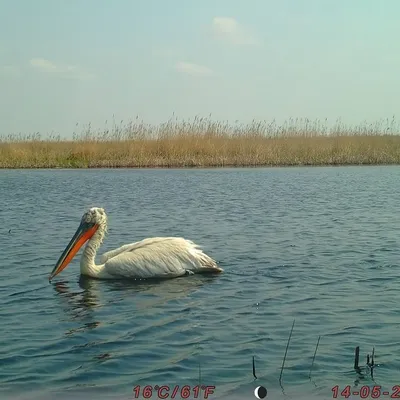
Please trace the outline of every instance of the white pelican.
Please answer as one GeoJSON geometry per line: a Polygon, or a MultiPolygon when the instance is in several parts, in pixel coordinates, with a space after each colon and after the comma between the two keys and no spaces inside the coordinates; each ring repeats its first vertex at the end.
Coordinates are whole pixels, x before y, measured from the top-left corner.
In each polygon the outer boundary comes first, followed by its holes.
{"type": "Polygon", "coordinates": [[[223,271],[212,258],[202,252],[197,244],[179,237],[158,237],[145,239],[141,241],[125,245],[102,255],[100,265],[95,264],[96,253],[102,242],[107,230],[107,216],[103,208],[94,207],[85,212],[78,228],[70,242],[59,259],[49,277],[49,281],[66,268],[81,247],[88,241],[81,258],[80,265],[80,274],[98,279],[171,278],[198,273],[219,273],[223,271]]]}

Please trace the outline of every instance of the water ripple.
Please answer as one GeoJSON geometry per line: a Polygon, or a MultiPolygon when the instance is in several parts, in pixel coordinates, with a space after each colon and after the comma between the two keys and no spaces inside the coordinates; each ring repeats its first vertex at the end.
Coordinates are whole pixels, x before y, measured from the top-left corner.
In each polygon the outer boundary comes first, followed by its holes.
{"type": "Polygon", "coordinates": [[[285,365],[283,390],[288,398],[297,398],[302,391],[307,393],[304,398],[332,398],[331,386],[353,384],[360,379],[352,368],[355,346],[360,345],[363,360],[375,345],[378,364],[374,378],[382,385],[393,386],[400,363],[397,359],[400,343],[397,338],[400,316],[397,278],[400,273],[398,234],[400,215],[397,211],[399,168],[300,168],[239,170],[180,170],[0,171],[0,201],[8,206],[1,211],[0,248],[5,249],[0,262],[0,299],[3,306],[0,311],[0,396],[50,399],[56,397],[131,398],[134,385],[159,384],[194,384],[198,383],[200,363],[202,383],[217,386],[217,396],[241,393],[252,398],[255,385],[262,384],[279,399],[283,394],[278,381],[282,360],[293,319],[295,326],[285,365]],[[48,274],[73,233],[84,209],[94,205],[106,207],[110,220],[110,230],[102,251],[145,237],[167,235],[184,236],[198,242],[221,263],[226,272],[218,277],[193,276],[159,283],[101,282],[78,278],[78,259],[50,286],[47,281],[48,274]],[[311,381],[308,376],[318,336],[320,340],[311,381]],[[255,354],[259,382],[253,382],[251,361],[255,354]],[[75,187],[74,191],[65,192],[65,187],[75,187]]]}

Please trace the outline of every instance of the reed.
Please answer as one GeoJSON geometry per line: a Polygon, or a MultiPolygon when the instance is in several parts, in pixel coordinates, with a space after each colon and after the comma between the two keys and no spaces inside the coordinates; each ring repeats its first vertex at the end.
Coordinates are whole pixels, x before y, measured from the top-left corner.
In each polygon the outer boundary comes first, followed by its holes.
{"type": "Polygon", "coordinates": [[[74,132],[72,140],[65,140],[54,134],[44,137],[38,134],[0,136],[0,168],[91,168],[114,167],[211,167],[333,165],[359,165],[400,164],[400,128],[394,118],[390,120],[386,119],[371,124],[365,123],[352,127],[346,126],[338,120],[333,126],[328,128],[327,121],[300,119],[290,119],[280,126],[276,122],[256,121],[246,124],[211,121],[211,118],[196,118],[191,121],[180,120],[173,118],[166,123],[155,126],[147,124],[137,119],[126,124],[122,120],[118,125],[114,122],[101,130],[93,130],[90,124],[82,128],[81,133],[74,132]]]}

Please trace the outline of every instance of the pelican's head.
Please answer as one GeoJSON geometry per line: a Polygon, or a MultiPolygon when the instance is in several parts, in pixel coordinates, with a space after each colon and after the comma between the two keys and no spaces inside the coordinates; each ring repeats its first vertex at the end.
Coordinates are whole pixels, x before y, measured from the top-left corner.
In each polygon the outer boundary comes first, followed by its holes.
{"type": "Polygon", "coordinates": [[[52,279],[68,266],[68,265],[82,246],[101,228],[105,231],[107,224],[107,217],[104,209],[102,208],[93,207],[84,213],[79,226],[77,230],[56,264],[49,277],[49,282],[52,279]]]}
{"type": "Polygon", "coordinates": [[[104,209],[102,208],[94,207],[92,208],[91,208],[83,214],[81,221],[81,223],[89,223],[95,224],[102,227],[106,225],[107,220],[107,216],[104,209]]]}

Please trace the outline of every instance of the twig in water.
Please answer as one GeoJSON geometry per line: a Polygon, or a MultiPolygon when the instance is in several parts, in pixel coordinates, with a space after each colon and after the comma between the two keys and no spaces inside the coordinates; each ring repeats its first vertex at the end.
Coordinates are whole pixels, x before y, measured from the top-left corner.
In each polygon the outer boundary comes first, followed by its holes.
{"type": "Polygon", "coordinates": [[[311,373],[312,369],[315,359],[319,343],[320,339],[321,336],[319,336],[316,346],[312,362],[310,369],[309,378],[311,378],[311,373]]]}
{"type": "Polygon", "coordinates": [[[256,375],[255,366],[255,356],[253,356],[253,375],[255,379],[258,379],[256,375]]]}
{"type": "MultiPolygon", "coordinates": [[[[367,353],[365,370],[367,371],[368,367],[372,380],[373,378],[373,373],[374,369],[377,365],[375,363],[375,349],[373,346],[372,354],[367,353]]],[[[362,375],[362,368],[360,368],[359,363],[359,356],[360,348],[358,345],[355,349],[354,369],[358,372],[357,373],[362,375]]]]}
{"type": "Polygon", "coordinates": [[[367,364],[370,369],[371,378],[373,379],[373,375],[374,367],[376,366],[375,363],[374,359],[375,357],[375,348],[373,347],[371,358],[370,358],[368,353],[367,355],[367,364]]]}
{"type": "Polygon", "coordinates": [[[355,355],[354,364],[354,368],[357,372],[358,371],[360,370],[359,365],[359,354],[360,348],[358,345],[355,349],[355,355]]]}
{"type": "Polygon", "coordinates": [[[375,348],[373,347],[372,356],[372,360],[371,365],[373,368],[374,364],[374,358],[375,348]]]}
{"type": "Polygon", "coordinates": [[[280,376],[279,381],[281,384],[281,380],[283,372],[285,362],[289,345],[293,330],[294,328],[295,320],[294,318],[292,326],[288,340],[284,356],[282,364],[280,376]]]}

